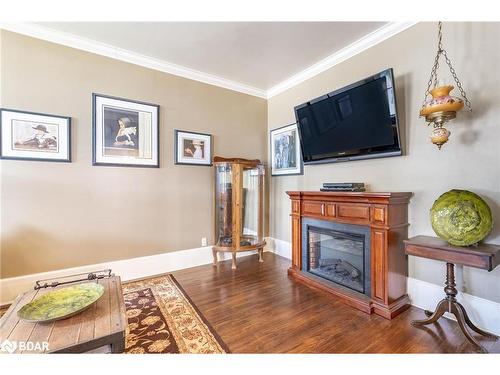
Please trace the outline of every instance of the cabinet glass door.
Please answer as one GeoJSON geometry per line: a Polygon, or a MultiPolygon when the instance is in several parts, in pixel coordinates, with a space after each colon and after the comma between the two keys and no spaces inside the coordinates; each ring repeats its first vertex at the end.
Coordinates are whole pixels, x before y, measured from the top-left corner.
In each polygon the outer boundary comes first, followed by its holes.
{"type": "Polygon", "coordinates": [[[233,245],[232,236],[232,189],[232,165],[228,163],[217,165],[216,170],[215,198],[216,205],[215,209],[216,231],[215,236],[216,234],[215,242],[216,246],[226,247],[230,247],[233,245]]]}
{"type": "Polygon", "coordinates": [[[242,195],[242,211],[241,213],[242,221],[240,237],[241,237],[240,244],[242,246],[248,246],[257,244],[263,242],[263,235],[262,220],[258,218],[262,216],[263,204],[262,205],[263,191],[262,177],[263,171],[262,167],[244,167],[242,173],[242,184],[243,188],[242,195]]]}

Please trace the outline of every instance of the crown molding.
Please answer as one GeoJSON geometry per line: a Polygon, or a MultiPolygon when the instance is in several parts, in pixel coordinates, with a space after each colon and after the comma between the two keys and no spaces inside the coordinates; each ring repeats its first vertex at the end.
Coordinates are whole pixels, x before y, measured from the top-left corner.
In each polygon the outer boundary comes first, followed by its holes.
{"type": "Polygon", "coordinates": [[[325,58],[283,81],[267,90],[267,97],[268,99],[281,93],[319,74],[348,59],[380,43],[405,30],[415,25],[418,22],[391,22],[357,40],[349,45],[325,58]]]}
{"type": "Polygon", "coordinates": [[[0,28],[10,31],[100,55],[178,76],[231,90],[258,97],[268,99],[281,93],[317,75],[383,41],[415,25],[418,22],[390,22],[371,33],[361,38],[342,49],[281,82],[267,90],[257,88],[207,73],[199,71],[127,50],[116,47],[90,39],[59,31],[33,23],[0,23],[0,28]]]}
{"type": "Polygon", "coordinates": [[[59,31],[43,26],[31,23],[0,23],[0,28],[17,33],[51,42],[104,56],[163,72],[197,81],[254,96],[262,98],[267,98],[267,94],[265,90],[260,89],[244,84],[207,73],[199,71],[127,50],[86,38],[59,31]]]}

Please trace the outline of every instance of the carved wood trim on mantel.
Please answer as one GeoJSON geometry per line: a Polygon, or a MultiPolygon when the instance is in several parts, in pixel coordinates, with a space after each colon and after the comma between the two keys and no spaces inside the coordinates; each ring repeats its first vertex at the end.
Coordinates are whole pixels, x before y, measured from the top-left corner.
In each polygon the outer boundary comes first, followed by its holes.
{"type": "Polygon", "coordinates": [[[369,313],[375,313],[387,319],[391,319],[409,307],[409,299],[406,293],[406,281],[408,269],[407,258],[404,252],[403,240],[407,239],[408,215],[408,204],[412,193],[404,192],[331,192],[303,191],[287,191],[291,201],[292,238],[292,264],[287,273],[298,281],[341,298],[344,302],[362,311],[369,313]],[[302,271],[302,221],[303,217],[349,224],[362,225],[370,227],[371,239],[371,296],[366,296],[350,290],[341,286],[333,288],[322,283],[320,279],[313,277],[308,273],[302,271]]]}

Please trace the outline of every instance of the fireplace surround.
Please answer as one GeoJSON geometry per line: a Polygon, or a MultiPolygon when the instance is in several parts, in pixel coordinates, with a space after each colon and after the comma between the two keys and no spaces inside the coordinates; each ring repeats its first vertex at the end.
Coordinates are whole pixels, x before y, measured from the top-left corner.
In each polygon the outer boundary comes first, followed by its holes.
{"type": "Polygon", "coordinates": [[[404,252],[403,240],[407,239],[408,219],[408,204],[412,193],[400,192],[395,193],[355,192],[318,192],[292,191],[287,193],[291,198],[292,240],[292,265],[288,271],[290,277],[311,287],[330,293],[350,305],[369,314],[374,313],[390,320],[409,307],[410,304],[406,289],[406,282],[408,269],[407,258],[404,252]]]}

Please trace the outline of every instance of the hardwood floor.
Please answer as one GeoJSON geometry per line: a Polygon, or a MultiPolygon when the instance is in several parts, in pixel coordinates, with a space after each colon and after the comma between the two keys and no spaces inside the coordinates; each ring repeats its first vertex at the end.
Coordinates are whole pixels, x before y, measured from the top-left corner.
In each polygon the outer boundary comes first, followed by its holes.
{"type": "MultiPolygon", "coordinates": [[[[286,271],[290,264],[289,260],[271,253],[264,253],[264,263],[258,263],[256,255],[238,259],[238,269],[234,272],[230,267],[230,261],[222,262],[217,267],[206,265],[179,271],[173,273],[190,297],[223,339],[233,353],[467,353],[473,350],[460,331],[456,322],[444,318],[427,328],[416,328],[410,325],[410,320],[424,318],[423,310],[413,307],[390,321],[375,315],[369,315],[345,305],[335,298],[295,282],[288,278],[286,271]]],[[[500,342],[485,339],[480,341],[490,352],[500,353],[500,342]]]]}

